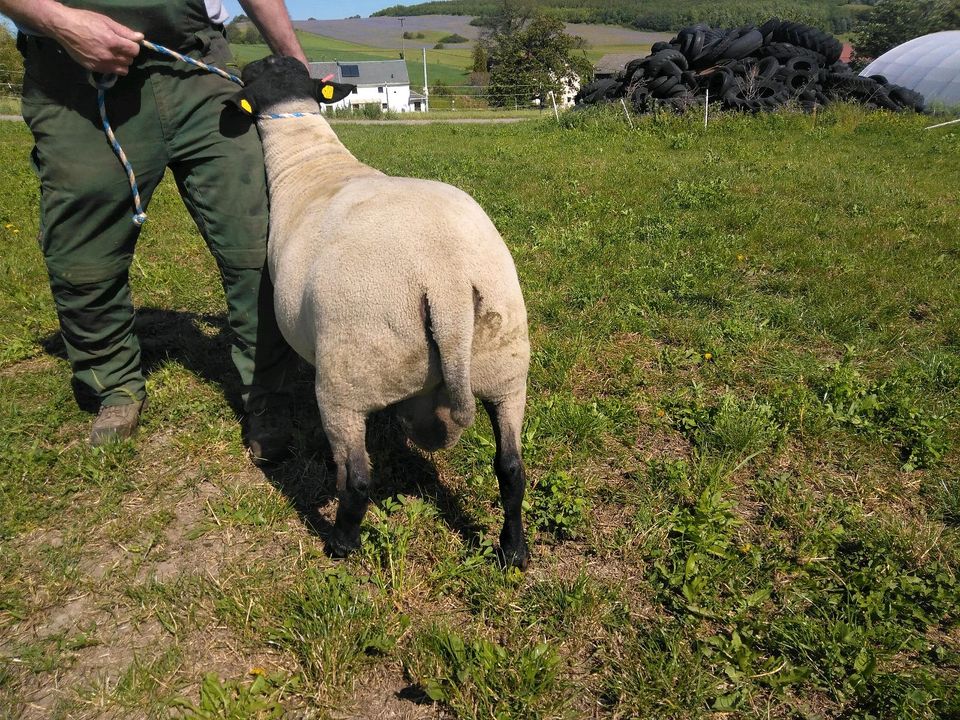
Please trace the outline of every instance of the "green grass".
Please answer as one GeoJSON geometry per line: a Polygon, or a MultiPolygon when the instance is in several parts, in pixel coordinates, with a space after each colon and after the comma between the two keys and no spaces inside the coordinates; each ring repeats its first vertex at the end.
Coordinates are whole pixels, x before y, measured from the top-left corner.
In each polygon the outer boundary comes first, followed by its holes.
{"type": "Polygon", "coordinates": [[[20,115],[20,102],[19,98],[13,97],[0,97],[0,115],[20,115]]]}
{"type": "Polygon", "coordinates": [[[0,595],[0,714],[16,716],[31,702],[53,717],[102,713],[191,718],[435,714],[466,718],[601,717],[950,718],[960,714],[960,453],[960,258],[956,242],[960,133],[922,130],[928,119],[837,107],[815,118],[790,113],[745,117],[643,117],[631,131],[619,113],[598,111],[506,126],[336,126],[341,138],[360,158],[387,172],[443,180],[470,191],[490,214],[513,253],[527,300],[533,349],[524,450],[531,480],[524,513],[532,532],[533,566],[525,575],[498,568],[493,544],[501,521],[489,423],[480,419],[453,450],[425,459],[390,440],[393,424],[379,420],[370,435],[380,503],[365,519],[361,552],[336,565],[323,554],[322,532],[332,518],[334,485],[305,369],[292,409],[299,452],[286,466],[265,476],[246,461],[230,397],[235,394],[217,272],[168,178],[154,196],[132,273],[152,405],[137,440],[106,451],[85,449],[89,417],[73,403],[36,236],[37,195],[25,127],[0,123],[0,227],[5,249],[0,260],[0,595]]]}

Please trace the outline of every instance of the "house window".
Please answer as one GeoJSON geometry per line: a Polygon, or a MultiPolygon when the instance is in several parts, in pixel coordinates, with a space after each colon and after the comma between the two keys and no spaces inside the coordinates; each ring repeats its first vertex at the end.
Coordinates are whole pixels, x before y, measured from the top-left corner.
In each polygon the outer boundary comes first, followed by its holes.
{"type": "Polygon", "coordinates": [[[382,103],[382,109],[384,110],[388,110],[388,103],[382,103]]]}
{"type": "Polygon", "coordinates": [[[354,88],[351,92],[351,94],[355,94],[354,95],[358,94],[358,88],[354,87],[354,88]]]}
{"type": "Polygon", "coordinates": [[[378,93],[382,94],[385,92],[385,88],[382,86],[380,87],[378,87],[378,93]]]}

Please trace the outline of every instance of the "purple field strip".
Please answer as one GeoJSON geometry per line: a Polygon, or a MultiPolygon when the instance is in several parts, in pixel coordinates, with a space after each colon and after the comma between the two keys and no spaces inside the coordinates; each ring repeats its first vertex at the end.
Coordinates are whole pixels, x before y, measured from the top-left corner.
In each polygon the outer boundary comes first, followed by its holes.
{"type": "Polygon", "coordinates": [[[582,37],[593,46],[620,45],[650,45],[659,41],[667,41],[672,39],[676,33],[648,32],[638,31],[619,26],[587,24],[567,24],[567,32],[582,37]]]}
{"type": "MultiPolygon", "coordinates": [[[[469,25],[470,16],[415,16],[404,19],[402,31],[399,18],[391,17],[333,20],[315,20],[295,21],[294,25],[299,29],[319,35],[345,41],[378,48],[401,48],[401,32],[443,32],[447,34],[458,34],[471,40],[476,40],[479,36],[480,28],[469,25]]],[[[417,46],[418,40],[407,40],[404,44],[408,47],[417,46]]],[[[432,48],[435,41],[421,44],[432,48]]]]}
{"type": "MultiPolygon", "coordinates": [[[[331,20],[298,20],[293,24],[299,29],[322,36],[372,47],[397,49],[401,47],[401,29],[399,17],[376,17],[370,18],[331,20]]],[[[624,45],[641,45],[648,46],[658,41],[671,39],[673,34],[635,31],[624,27],[604,25],[567,24],[568,32],[584,38],[591,46],[624,45]]],[[[469,24],[473,17],[467,16],[434,15],[430,16],[415,16],[404,18],[403,31],[414,33],[421,32],[442,32],[448,34],[458,34],[471,40],[477,40],[481,29],[469,24]]],[[[407,40],[404,44],[408,47],[418,47],[418,40],[407,40]]],[[[432,42],[420,42],[425,46],[432,46],[432,42]]]]}

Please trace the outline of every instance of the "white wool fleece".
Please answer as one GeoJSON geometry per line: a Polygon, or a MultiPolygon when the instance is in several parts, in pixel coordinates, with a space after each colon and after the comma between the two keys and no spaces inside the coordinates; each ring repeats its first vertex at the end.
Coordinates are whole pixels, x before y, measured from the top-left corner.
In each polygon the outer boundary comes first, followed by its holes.
{"type": "MultiPolygon", "coordinates": [[[[269,269],[274,280],[277,317],[281,332],[297,353],[317,367],[317,395],[322,415],[342,411],[362,416],[446,383],[453,419],[463,427],[473,422],[474,396],[493,401],[524,394],[529,360],[526,312],[513,260],[495,227],[477,203],[461,190],[438,182],[388,176],[357,161],[340,142],[323,116],[311,115],[304,118],[260,121],[270,196],[269,269]]],[[[276,113],[317,110],[314,101],[291,101],[270,109],[276,113]]]]}

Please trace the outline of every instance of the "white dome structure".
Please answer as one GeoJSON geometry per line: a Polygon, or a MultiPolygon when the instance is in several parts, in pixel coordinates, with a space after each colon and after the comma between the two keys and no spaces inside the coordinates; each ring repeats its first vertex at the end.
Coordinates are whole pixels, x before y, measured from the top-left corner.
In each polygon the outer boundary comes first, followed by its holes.
{"type": "Polygon", "coordinates": [[[872,62],[861,72],[861,76],[882,75],[891,83],[902,86],[923,94],[927,106],[960,106],[960,29],[929,34],[909,41],[890,50],[872,62]]]}

